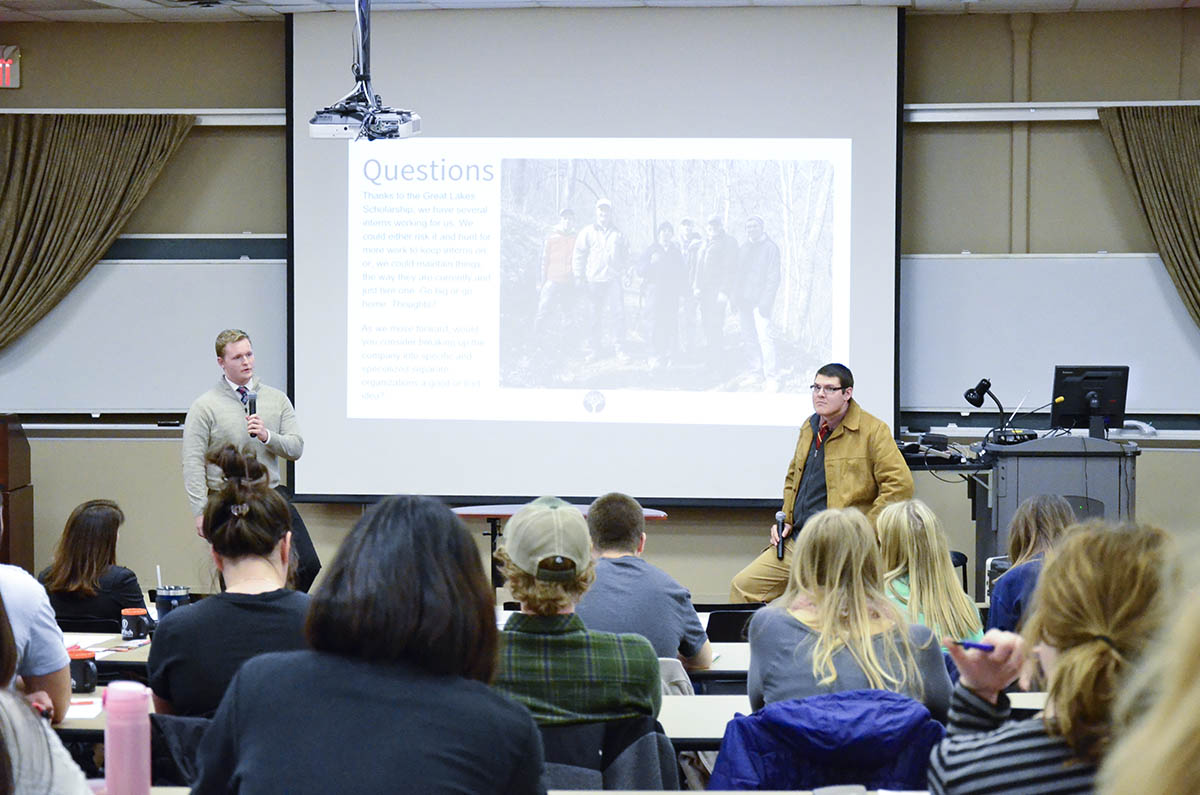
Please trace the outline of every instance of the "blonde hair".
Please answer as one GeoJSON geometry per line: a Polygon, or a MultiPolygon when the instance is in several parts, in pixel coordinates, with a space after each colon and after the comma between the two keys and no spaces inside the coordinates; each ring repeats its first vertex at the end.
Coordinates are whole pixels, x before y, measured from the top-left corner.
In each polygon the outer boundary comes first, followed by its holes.
{"type": "Polygon", "coordinates": [[[1165,565],[1174,545],[1162,529],[1145,525],[1116,527],[1096,521],[1074,527],[1051,555],[1042,572],[1034,595],[1032,612],[1022,633],[1030,647],[1040,643],[1057,649],[1059,657],[1048,678],[1046,732],[1063,737],[1077,757],[1094,763],[1101,758],[1109,744],[1113,719],[1113,704],[1123,675],[1161,625],[1166,601],[1165,565]]]}
{"type": "Polygon", "coordinates": [[[925,624],[939,637],[968,638],[980,632],[982,628],[978,610],[956,579],[950,556],[949,544],[936,516],[926,504],[916,498],[891,504],[884,508],[876,522],[884,571],[883,584],[886,592],[895,593],[892,587],[897,580],[907,578],[909,594],[906,602],[909,622],[925,624]]]}
{"type": "Polygon", "coordinates": [[[215,340],[215,349],[217,356],[223,358],[226,346],[244,339],[249,340],[248,335],[243,330],[237,329],[225,329],[219,333],[215,340]]]}
{"type": "Polygon", "coordinates": [[[923,697],[924,685],[915,660],[906,622],[881,588],[881,562],[874,531],[865,516],[856,508],[822,510],[806,521],[795,542],[787,588],[777,604],[783,609],[811,604],[816,614],[817,639],[812,654],[813,674],[821,685],[831,684],[838,678],[833,658],[840,649],[846,648],[862,670],[872,688],[897,691],[906,689],[923,697]],[[896,631],[881,632],[882,655],[875,653],[872,621],[891,623],[896,631]]]}
{"type": "Polygon", "coordinates": [[[1065,498],[1057,495],[1037,495],[1024,500],[1018,507],[1010,522],[1008,530],[1008,552],[1012,567],[1022,564],[1047,551],[1061,535],[1064,529],[1075,522],[1075,516],[1070,504],[1065,498]]]}
{"type": "Polygon", "coordinates": [[[1185,597],[1177,617],[1138,676],[1139,683],[1147,687],[1134,687],[1128,695],[1149,698],[1144,714],[1114,746],[1105,759],[1097,780],[1098,790],[1105,793],[1139,792],[1145,795],[1171,795],[1184,792],[1200,792],[1200,673],[1197,668],[1200,657],[1200,594],[1194,592],[1185,597]]]}
{"type": "MultiPolygon", "coordinates": [[[[493,555],[500,565],[508,587],[514,598],[521,603],[522,607],[537,615],[547,616],[557,614],[577,603],[595,580],[595,563],[591,560],[575,579],[567,582],[540,580],[516,566],[504,549],[500,547],[493,555]]],[[[540,563],[542,568],[556,568],[554,561],[548,559],[540,563]]]]}

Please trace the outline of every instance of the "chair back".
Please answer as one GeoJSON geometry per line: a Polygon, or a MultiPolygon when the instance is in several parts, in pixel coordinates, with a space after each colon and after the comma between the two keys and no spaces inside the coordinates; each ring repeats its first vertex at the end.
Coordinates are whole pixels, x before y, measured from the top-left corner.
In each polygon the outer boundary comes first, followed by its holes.
{"type": "Polygon", "coordinates": [[[754,615],[754,611],[742,610],[721,610],[709,613],[707,629],[708,638],[712,642],[745,642],[747,638],[747,629],[749,621],[754,615]]]}
{"type": "Polygon", "coordinates": [[[606,721],[563,725],[540,726],[545,756],[545,787],[550,790],[677,790],[680,786],[674,749],[658,722],[647,715],[606,721]]]}
{"type": "Polygon", "coordinates": [[[967,593],[970,593],[968,582],[968,573],[967,569],[968,557],[964,552],[952,550],[950,553],[952,565],[953,568],[961,568],[961,573],[963,588],[967,593]]]}
{"type": "Polygon", "coordinates": [[[84,633],[121,633],[121,623],[119,619],[95,619],[73,618],[56,618],[57,623],[63,632],[84,633]]]}
{"type": "Polygon", "coordinates": [[[659,658],[659,663],[662,686],[662,694],[667,695],[695,695],[694,687],[689,676],[678,658],[659,658]]]}
{"type": "Polygon", "coordinates": [[[209,718],[151,713],[151,755],[153,784],[161,786],[192,786],[198,774],[197,752],[204,735],[213,721],[209,718]]]}

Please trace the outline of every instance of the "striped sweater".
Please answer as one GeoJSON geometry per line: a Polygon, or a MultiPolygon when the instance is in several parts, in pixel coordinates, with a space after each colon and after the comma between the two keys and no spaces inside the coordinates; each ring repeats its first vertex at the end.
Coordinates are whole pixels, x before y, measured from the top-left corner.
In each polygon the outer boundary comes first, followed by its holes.
{"type": "Polygon", "coordinates": [[[929,792],[958,795],[969,793],[1087,793],[1092,791],[1095,766],[1078,760],[1062,737],[1048,735],[1041,718],[1009,721],[1010,705],[1006,695],[1001,694],[998,705],[991,704],[959,684],[955,688],[951,698],[947,736],[931,753],[928,780],[929,792]]]}

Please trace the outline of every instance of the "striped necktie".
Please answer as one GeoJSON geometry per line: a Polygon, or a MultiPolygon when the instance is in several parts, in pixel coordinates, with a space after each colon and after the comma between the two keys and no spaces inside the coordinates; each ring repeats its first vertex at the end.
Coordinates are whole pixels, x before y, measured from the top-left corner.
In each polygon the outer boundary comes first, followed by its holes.
{"type": "Polygon", "coordinates": [[[831,431],[830,426],[826,423],[822,422],[820,426],[816,440],[816,449],[819,450],[831,431]]]}
{"type": "Polygon", "coordinates": [[[237,391],[241,401],[243,405],[246,405],[248,400],[248,389],[245,385],[237,387],[237,391]]]}

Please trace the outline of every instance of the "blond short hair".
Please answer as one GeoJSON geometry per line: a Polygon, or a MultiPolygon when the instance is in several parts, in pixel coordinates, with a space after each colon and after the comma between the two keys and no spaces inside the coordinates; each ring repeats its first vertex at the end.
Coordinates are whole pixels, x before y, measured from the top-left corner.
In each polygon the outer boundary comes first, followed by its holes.
{"type": "Polygon", "coordinates": [[[227,329],[220,332],[217,336],[215,342],[215,350],[218,357],[223,358],[226,346],[244,339],[248,340],[250,339],[247,333],[239,329],[227,329]]]}

